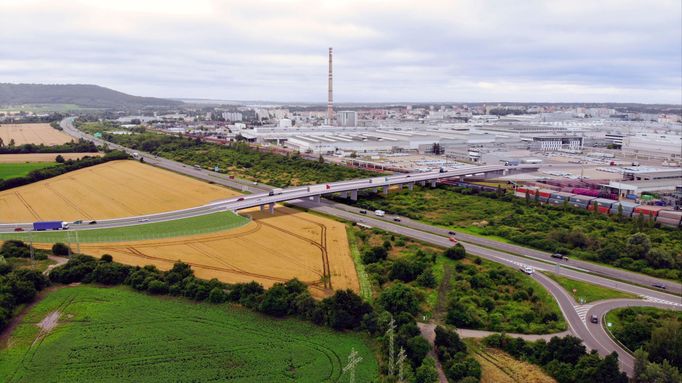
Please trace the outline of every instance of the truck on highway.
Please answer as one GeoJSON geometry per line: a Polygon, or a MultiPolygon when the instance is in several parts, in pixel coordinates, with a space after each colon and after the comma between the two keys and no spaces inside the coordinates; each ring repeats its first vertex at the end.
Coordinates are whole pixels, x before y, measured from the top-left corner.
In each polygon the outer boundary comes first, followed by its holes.
{"type": "Polygon", "coordinates": [[[65,230],[69,228],[69,224],[67,222],[59,221],[40,221],[33,223],[33,228],[35,231],[54,230],[65,230]]]}
{"type": "Polygon", "coordinates": [[[283,189],[279,188],[274,188],[267,194],[270,196],[279,195],[283,193],[283,189]]]}
{"type": "Polygon", "coordinates": [[[308,186],[308,192],[319,192],[327,190],[331,188],[332,187],[328,184],[324,185],[314,185],[308,186]]]}
{"type": "Polygon", "coordinates": [[[375,210],[375,215],[381,217],[385,216],[385,211],[381,210],[375,210]]]}
{"type": "Polygon", "coordinates": [[[386,177],[375,177],[370,179],[370,183],[374,184],[379,183],[383,183],[387,181],[386,177]]]}

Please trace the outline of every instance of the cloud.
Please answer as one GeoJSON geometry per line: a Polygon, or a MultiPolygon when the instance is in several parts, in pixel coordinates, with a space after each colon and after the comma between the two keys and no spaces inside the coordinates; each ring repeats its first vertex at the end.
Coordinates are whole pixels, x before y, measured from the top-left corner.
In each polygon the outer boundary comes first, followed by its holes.
{"type": "Polygon", "coordinates": [[[523,2],[458,0],[255,0],[247,2],[210,0],[3,0],[0,4],[0,82],[94,83],[135,94],[154,96],[323,102],[326,98],[327,46],[335,49],[335,100],[340,101],[559,101],[682,102],[682,4],[678,1],[643,2],[625,0],[554,2],[528,0],[523,2]]]}

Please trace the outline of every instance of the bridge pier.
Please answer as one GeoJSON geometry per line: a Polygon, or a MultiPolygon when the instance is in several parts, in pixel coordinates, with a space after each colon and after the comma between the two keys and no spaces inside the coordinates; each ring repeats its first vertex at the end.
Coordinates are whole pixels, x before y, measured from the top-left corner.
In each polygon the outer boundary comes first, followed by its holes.
{"type": "Polygon", "coordinates": [[[411,182],[407,184],[408,190],[412,191],[414,187],[414,182],[411,182]]]}
{"type": "Polygon", "coordinates": [[[312,197],[313,201],[318,204],[320,203],[321,195],[316,195],[312,197]]]}
{"type": "Polygon", "coordinates": [[[275,203],[269,203],[269,208],[270,214],[274,214],[275,212],[275,203]]]}
{"type": "Polygon", "coordinates": [[[260,210],[261,212],[264,211],[264,205],[260,205],[260,210]]]}
{"type": "Polygon", "coordinates": [[[387,185],[383,186],[382,187],[382,191],[384,195],[388,195],[389,190],[389,186],[387,185]]]}
{"type": "Polygon", "coordinates": [[[419,183],[422,187],[426,186],[426,181],[420,181],[419,183]]]}
{"type": "Polygon", "coordinates": [[[430,184],[432,188],[435,188],[437,183],[437,180],[430,180],[430,184]]]}
{"type": "Polygon", "coordinates": [[[348,198],[348,192],[344,191],[343,191],[341,192],[340,193],[340,197],[346,199],[348,198]]]}
{"type": "Polygon", "coordinates": [[[358,190],[352,190],[350,195],[350,199],[354,201],[357,201],[358,197],[358,190]]]}

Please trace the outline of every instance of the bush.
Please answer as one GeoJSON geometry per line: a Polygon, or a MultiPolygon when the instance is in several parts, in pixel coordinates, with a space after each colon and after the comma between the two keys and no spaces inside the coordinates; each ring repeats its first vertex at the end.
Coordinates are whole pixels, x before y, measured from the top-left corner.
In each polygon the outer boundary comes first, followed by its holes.
{"type": "Polygon", "coordinates": [[[385,289],[381,294],[377,302],[382,307],[387,311],[396,315],[404,312],[415,316],[419,310],[419,299],[416,292],[411,287],[399,282],[385,289]]]}
{"type": "Polygon", "coordinates": [[[373,247],[372,248],[364,252],[362,256],[362,260],[364,264],[369,264],[379,262],[387,259],[388,253],[385,247],[373,247]]]}
{"type": "Polygon", "coordinates": [[[66,245],[63,243],[54,243],[52,247],[52,252],[54,255],[61,256],[68,256],[70,253],[70,248],[66,245]]]}
{"type": "Polygon", "coordinates": [[[148,284],[147,291],[152,294],[158,295],[167,294],[168,292],[168,285],[164,282],[160,280],[152,280],[148,282],[148,284]]]}
{"type": "Polygon", "coordinates": [[[465,258],[466,254],[465,248],[460,244],[458,242],[456,245],[449,248],[444,251],[443,255],[447,257],[448,258],[455,260],[460,260],[465,258]]]}

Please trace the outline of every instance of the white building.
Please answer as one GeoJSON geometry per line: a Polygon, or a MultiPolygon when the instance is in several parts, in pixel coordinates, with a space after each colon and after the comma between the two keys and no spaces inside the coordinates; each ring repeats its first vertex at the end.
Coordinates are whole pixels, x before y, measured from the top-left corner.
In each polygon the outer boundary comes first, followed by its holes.
{"type": "Polygon", "coordinates": [[[532,137],[531,149],[539,151],[552,151],[565,150],[578,151],[582,150],[583,144],[583,137],[558,137],[546,136],[544,137],[532,137]]]}
{"type": "Polygon", "coordinates": [[[292,126],[292,120],[287,118],[281,118],[279,121],[279,127],[282,128],[291,128],[292,126]]]}
{"type": "Polygon", "coordinates": [[[242,113],[238,112],[222,112],[222,117],[227,121],[235,122],[242,121],[243,117],[242,113]]]}
{"type": "Polygon", "coordinates": [[[341,111],[337,113],[337,120],[339,124],[339,126],[348,127],[353,127],[357,126],[357,112],[353,111],[341,111]]]}

